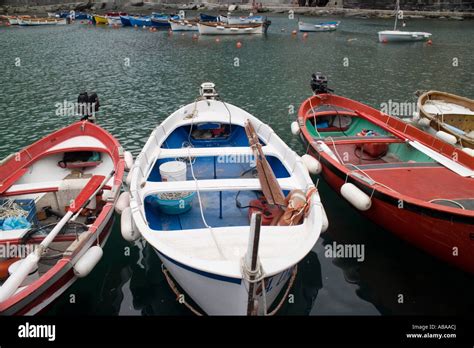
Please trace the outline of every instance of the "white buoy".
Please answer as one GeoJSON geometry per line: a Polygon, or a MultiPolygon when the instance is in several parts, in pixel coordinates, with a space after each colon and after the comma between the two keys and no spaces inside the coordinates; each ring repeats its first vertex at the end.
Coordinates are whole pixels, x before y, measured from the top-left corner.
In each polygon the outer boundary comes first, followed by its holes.
{"type": "Polygon", "coordinates": [[[311,174],[316,175],[321,173],[322,169],[320,162],[310,155],[306,154],[301,157],[303,162],[305,166],[311,174]]]}
{"type": "Polygon", "coordinates": [[[291,133],[296,136],[300,134],[300,128],[298,122],[294,121],[291,124],[291,133]]]}
{"type": "Polygon", "coordinates": [[[103,251],[101,247],[97,245],[93,246],[83,254],[73,267],[75,275],[80,278],[86,277],[91,272],[101,259],[103,255],[103,251]]]}
{"type": "Polygon", "coordinates": [[[346,183],[342,185],[340,191],[342,196],[348,201],[355,207],[359,210],[363,211],[367,211],[371,206],[371,198],[353,184],[351,183],[346,183]]]}
{"type": "Polygon", "coordinates": [[[323,205],[321,205],[322,213],[322,225],[321,232],[326,232],[329,226],[329,221],[323,205]]]}
{"type": "Polygon", "coordinates": [[[123,210],[128,207],[130,206],[130,196],[129,192],[122,192],[117,201],[115,206],[115,210],[118,214],[122,214],[123,210]]]}
{"type": "Polygon", "coordinates": [[[426,118],[423,117],[418,120],[418,125],[422,126],[420,127],[425,127],[425,128],[430,126],[430,120],[426,118]]]}
{"type": "Polygon", "coordinates": [[[131,170],[132,166],[133,168],[134,160],[133,155],[131,152],[127,151],[124,152],[125,170],[127,171],[131,170]]]}
{"type": "Polygon", "coordinates": [[[322,141],[317,141],[317,150],[321,152],[321,151],[327,154],[332,158],[339,163],[340,163],[340,161],[333,151],[322,141]]]}
{"type": "Polygon", "coordinates": [[[474,157],[474,149],[468,148],[462,148],[462,151],[473,157],[474,157]]]}
{"type": "Polygon", "coordinates": [[[437,133],[436,131],[436,137],[445,142],[449,144],[453,145],[457,143],[457,138],[454,136],[446,132],[442,131],[438,131],[437,133]]]}
{"type": "Polygon", "coordinates": [[[136,240],[140,237],[140,233],[134,227],[134,225],[132,219],[131,209],[132,208],[128,207],[123,210],[121,217],[121,233],[123,238],[127,241],[131,242],[136,240]]]}

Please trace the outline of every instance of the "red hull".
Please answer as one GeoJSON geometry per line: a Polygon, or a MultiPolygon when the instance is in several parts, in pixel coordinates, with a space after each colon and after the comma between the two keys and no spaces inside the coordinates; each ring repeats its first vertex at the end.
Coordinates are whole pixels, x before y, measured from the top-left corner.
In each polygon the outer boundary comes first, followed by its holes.
{"type": "Polygon", "coordinates": [[[466,168],[474,169],[474,159],[460,150],[404,122],[365,105],[345,98],[327,94],[323,94],[308,99],[301,106],[298,113],[298,122],[301,132],[301,138],[308,148],[311,155],[321,162],[322,175],[332,188],[339,193],[342,185],[349,181],[371,198],[370,209],[361,212],[364,216],[403,239],[437,257],[474,274],[474,210],[465,209],[433,203],[433,199],[441,198],[474,200],[474,178],[463,177],[437,163],[403,161],[397,162],[384,162],[380,157],[368,164],[361,165],[374,181],[368,182],[353,174],[360,169],[355,170],[351,156],[346,160],[336,159],[329,153],[318,147],[315,140],[322,140],[331,150],[352,153],[349,149],[365,143],[406,143],[408,139],[413,139],[439,153],[456,160],[466,168]],[[389,133],[391,137],[373,139],[345,136],[327,138],[321,137],[313,137],[307,128],[307,122],[314,122],[316,117],[325,117],[334,113],[334,108],[340,108],[338,113],[352,117],[363,118],[389,133]],[[310,111],[319,106],[325,106],[327,111],[310,111]]]}

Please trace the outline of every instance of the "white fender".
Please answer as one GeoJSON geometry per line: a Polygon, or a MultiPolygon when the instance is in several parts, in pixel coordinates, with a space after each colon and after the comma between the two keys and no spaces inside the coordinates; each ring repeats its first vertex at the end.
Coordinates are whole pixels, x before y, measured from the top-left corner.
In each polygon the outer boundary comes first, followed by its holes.
{"type": "Polygon", "coordinates": [[[130,172],[127,176],[126,180],[126,184],[129,188],[131,184],[131,180],[132,178],[130,172]]]}
{"type": "Polygon", "coordinates": [[[103,255],[103,251],[101,247],[97,245],[93,246],[83,254],[73,267],[75,275],[80,278],[86,277],[91,272],[101,259],[103,255]]]}
{"type": "Polygon", "coordinates": [[[329,221],[323,205],[321,203],[322,214],[323,218],[322,222],[322,226],[321,231],[322,233],[326,232],[329,226],[329,221]]]}
{"type": "Polygon", "coordinates": [[[454,136],[446,132],[442,131],[438,131],[436,134],[436,137],[440,139],[449,144],[451,144],[453,145],[457,143],[457,138],[454,136]]]}
{"type": "Polygon", "coordinates": [[[340,163],[340,161],[333,151],[322,141],[317,141],[317,149],[320,153],[321,151],[327,154],[332,158],[339,163],[340,163]]]}
{"type": "Polygon", "coordinates": [[[296,136],[300,134],[300,129],[299,125],[297,121],[293,121],[291,124],[291,133],[296,136]]]}
{"type": "Polygon", "coordinates": [[[351,183],[346,183],[342,185],[340,191],[342,196],[353,205],[356,209],[363,211],[367,211],[371,206],[371,198],[353,184],[351,183]]]}
{"type": "Polygon", "coordinates": [[[468,148],[462,148],[462,151],[473,157],[474,157],[474,149],[468,148]]]}
{"type": "Polygon", "coordinates": [[[128,207],[129,207],[130,203],[130,196],[129,192],[122,192],[117,201],[115,206],[115,210],[118,214],[122,214],[123,210],[128,207]]]}
{"type": "Polygon", "coordinates": [[[126,151],[124,152],[125,170],[128,171],[132,168],[132,167],[134,163],[134,159],[132,153],[128,151],[126,151]]]}
{"type": "Polygon", "coordinates": [[[133,221],[132,218],[131,209],[132,208],[128,207],[123,210],[121,218],[121,233],[123,238],[127,241],[131,242],[136,240],[140,237],[140,233],[134,227],[133,221]]]}
{"type": "Polygon", "coordinates": [[[311,174],[316,175],[316,174],[320,174],[322,170],[322,167],[319,161],[310,155],[306,154],[301,157],[301,158],[305,166],[311,174]]]}
{"type": "Polygon", "coordinates": [[[430,126],[430,120],[426,118],[422,117],[418,120],[418,125],[420,125],[420,126],[425,128],[430,126]]]}

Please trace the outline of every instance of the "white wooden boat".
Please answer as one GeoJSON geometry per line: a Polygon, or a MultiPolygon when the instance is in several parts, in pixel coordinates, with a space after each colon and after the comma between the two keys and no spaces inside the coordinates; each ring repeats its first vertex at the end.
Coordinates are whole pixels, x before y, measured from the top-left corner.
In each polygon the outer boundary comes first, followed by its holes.
{"type": "Polygon", "coordinates": [[[21,255],[0,255],[0,315],[33,315],[43,310],[79,278],[87,275],[102,257],[102,248],[110,233],[113,219],[114,207],[119,195],[125,166],[125,155],[117,140],[100,127],[88,121],[79,121],[49,135],[0,162],[0,210],[2,218],[0,225],[0,246],[13,245],[25,247],[16,251],[21,255]]]}
{"type": "Polygon", "coordinates": [[[254,34],[262,34],[266,32],[267,26],[261,23],[247,24],[240,24],[230,25],[225,23],[219,22],[198,22],[198,28],[200,35],[231,35],[254,34]]]}
{"type": "Polygon", "coordinates": [[[327,223],[319,195],[301,158],[266,124],[240,108],[219,100],[211,83],[202,85],[200,98],[174,112],[153,131],[131,170],[130,206],[122,212],[122,233],[127,240],[133,240],[141,235],[155,250],[162,262],[168,281],[172,284],[174,279],[203,311],[210,315],[244,315],[248,313],[249,277],[246,258],[252,253],[250,238],[250,218],[262,200],[262,177],[254,174],[260,162],[253,157],[255,147],[250,147],[246,132],[249,123],[255,130],[261,143],[262,157],[267,160],[276,181],[287,197],[285,215],[298,205],[294,199],[297,193],[304,203],[298,209],[307,209],[298,222],[286,224],[270,225],[275,210],[264,208],[264,224],[261,228],[258,255],[260,265],[258,279],[251,283],[258,289],[253,296],[259,314],[267,314],[278,295],[291,286],[297,265],[311,250],[327,223]]]}
{"type": "Polygon", "coordinates": [[[398,19],[403,19],[403,11],[400,10],[400,2],[401,1],[397,0],[396,4],[394,30],[387,30],[378,32],[378,36],[379,42],[385,43],[392,42],[404,42],[425,41],[429,39],[433,34],[425,32],[405,31],[397,30],[397,25],[398,19]]]}
{"type": "Polygon", "coordinates": [[[174,20],[170,19],[169,21],[171,28],[172,31],[196,31],[200,30],[198,28],[197,21],[183,19],[179,20],[174,20]]]}
{"type": "Polygon", "coordinates": [[[252,15],[246,16],[231,16],[230,13],[227,17],[227,23],[231,25],[240,24],[261,23],[263,23],[267,20],[266,16],[257,15],[257,16],[252,15]]]}
{"type": "Polygon", "coordinates": [[[299,21],[301,22],[298,22],[299,31],[302,32],[322,32],[335,31],[338,27],[340,23],[340,21],[335,21],[320,23],[315,24],[299,21]]]}
{"type": "Polygon", "coordinates": [[[122,26],[122,22],[120,16],[118,17],[107,17],[108,25],[113,26],[122,26]]]}
{"type": "Polygon", "coordinates": [[[23,19],[19,18],[17,23],[21,26],[34,26],[55,25],[66,25],[67,23],[67,19],[65,18],[35,18],[23,19]]]}

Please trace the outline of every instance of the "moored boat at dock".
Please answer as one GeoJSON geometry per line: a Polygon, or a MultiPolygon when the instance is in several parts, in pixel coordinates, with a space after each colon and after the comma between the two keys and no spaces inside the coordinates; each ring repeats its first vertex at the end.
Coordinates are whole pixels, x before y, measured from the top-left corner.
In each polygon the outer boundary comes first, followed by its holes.
{"type": "Polygon", "coordinates": [[[323,231],[327,228],[327,219],[318,193],[301,158],[284,143],[269,126],[243,110],[219,99],[212,83],[204,83],[201,88],[200,98],[174,112],[153,131],[131,170],[130,206],[122,212],[122,233],[127,240],[133,240],[141,236],[152,246],[163,263],[163,270],[170,285],[176,281],[201,309],[192,309],[197,314],[201,310],[210,315],[273,314],[283,303],[276,303],[277,297],[283,293],[287,294],[294,280],[298,263],[309,253],[323,231]]]}
{"type": "Polygon", "coordinates": [[[474,228],[474,159],[465,152],[401,120],[353,100],[331,94],[324,76],[317,74],[313,76],[312,87],[315,95],[304,101],[299,108],[297,122],[292,123],[292,133],[300,136],[312,156],[319,161],[322,175],[331,187],[340,194],[365,216],[389,231],[431,254],[474,274],[474,257],[472,235],[474,228]]]}
{"type": "Polygon", "coordinates": [[[236,35],[259,34],[265,34],[268,28],[268,25],[264,23],[242,24],[229,25],[229,24],[218,22],[198,22],[198,28],[200,35],[236,35]]]}

